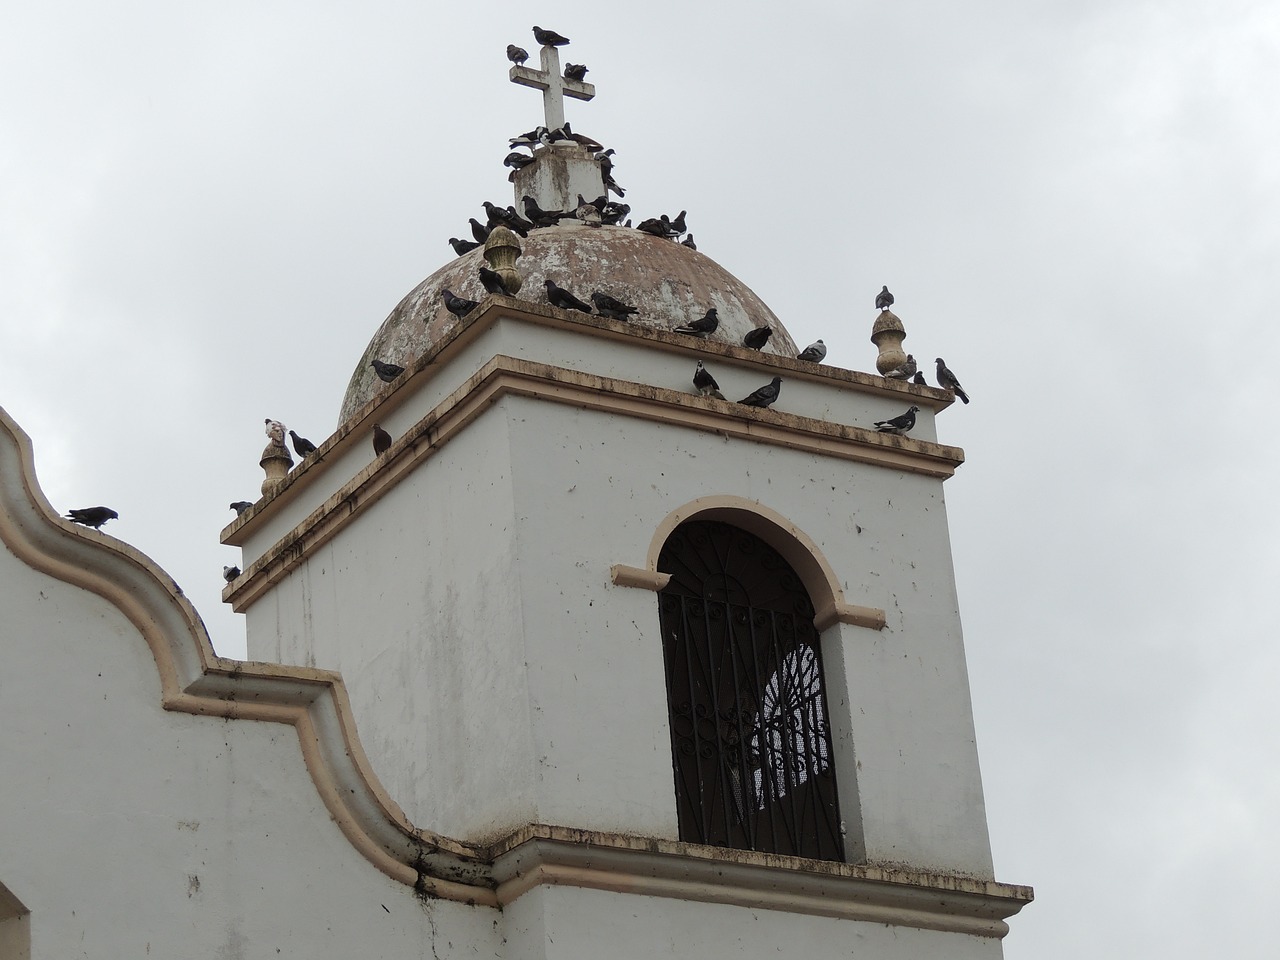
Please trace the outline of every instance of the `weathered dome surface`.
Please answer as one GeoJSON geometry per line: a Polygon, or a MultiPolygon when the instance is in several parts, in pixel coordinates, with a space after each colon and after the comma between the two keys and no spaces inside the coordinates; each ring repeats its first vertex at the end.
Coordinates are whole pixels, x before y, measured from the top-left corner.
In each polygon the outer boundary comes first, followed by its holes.
{"type": "MultiPolygon", "coordinates": [[[[520,241],[524,252],[516,266],[524,281],[517,298],[546,305],[545,279],[549,278],[588,303],[592,292],[599,290],[639,309],[633,324],[667,330],[702,317],[710,306],[718,308],[719,328],[709,339],[739,345],[747,331],[768,324],[774,332],[763,352],[795,357],[798,348],[772,311],[746,286],[705,255],[680,244],[629,228],[604,226],[595,228],[573,221],[554,227],[536,230],[520,241]]],[[[485,265],[482,248],[456,258],[424,280],[397,305],[372,338],[351,379],[340,411],[341,424],[384,388],[369,363],[373,358],[407,366],[460,322],[444,308],[441,292],[445,287],[460,297],[480,301],[486,294],[478,279],[478,267],[485,265]]]]}

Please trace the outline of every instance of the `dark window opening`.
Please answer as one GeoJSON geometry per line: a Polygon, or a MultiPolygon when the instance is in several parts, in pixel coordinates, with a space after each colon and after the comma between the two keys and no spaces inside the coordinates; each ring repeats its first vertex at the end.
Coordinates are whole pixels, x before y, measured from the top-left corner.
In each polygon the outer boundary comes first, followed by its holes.
{"type": "Polygon", "coordinates": [[[795,571],[771,546],[752,534],[719,521],[690,521],[679,526],[663,546],[657,569],[673,576],[659,596],[680,835],[685,841],[830,860],[843,860],[843,846],[820,650],[812,602],[795,571]]]}

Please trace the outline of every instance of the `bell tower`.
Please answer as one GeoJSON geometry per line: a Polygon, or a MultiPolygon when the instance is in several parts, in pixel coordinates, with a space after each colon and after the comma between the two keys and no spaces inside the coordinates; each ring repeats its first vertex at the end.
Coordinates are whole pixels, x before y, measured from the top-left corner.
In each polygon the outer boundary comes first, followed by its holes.
{"type": "MultiPolygon", "coordinates": [[[[242,573],[223,595],[247,620],[250,657],[343,672],[360,741],[383,793],[416,829],[415,871],[425,894],[494,905],[513,957],[702,955],[773,956],[780,950],[875,957],[999,958],[1007,919],[1032,898],[1031,889],[994,880],[942,490],[964,453],[937,440],[937,420],[953,402],[949,392],[801,359],[783,324],[751,290],[705,255],[668,237],[567,216],[516,240],[503,229],[489,247],[518,248],[519,298],[486,293],[478,278],[487,250],[461,254],[410,291],[374,335],[350,382],[337,431],[223,534],[243,550],[242,573]],[[598,291],[637,309],[630,321],[550,305],[542,294],[548,279],[586,299],[598,291]],[[706,337],[676,331],[715,307],[720,325],[706,337]],[[914,406],[915,426],[899,434],[874,427],[914,406]],[[737,402],[777,379],[777,400],[763,406],[737,402]],[[743,335],[767,324],[773,333],[763,351],[743,346],[743,335]],[[388,384],[370,372],[374,358],[406,368],[388,384]],[[443,290],[479,303],[460,317],[447,310],[443,290]],[[718,382],[706,395],[691,383],[698,360],[718,382]],[[374,453],[374,423],[394,437],[389,451],[374,453]]],[[[539,144],[514,181],[545,210],[582,178],[608,193],[589,147],[539,144]]]]}

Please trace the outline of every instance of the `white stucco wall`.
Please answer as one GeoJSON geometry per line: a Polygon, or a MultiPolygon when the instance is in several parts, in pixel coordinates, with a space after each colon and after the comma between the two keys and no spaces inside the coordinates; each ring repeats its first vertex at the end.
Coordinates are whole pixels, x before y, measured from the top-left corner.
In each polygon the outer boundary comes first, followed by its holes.
{"type": "Polygon", "coordinates": [[[347,842],[318,797],[291,726],[248,720],[229,721],[163,710],[155,661],[138,632],[113,605],[93,594],[32,570],[0,545],[0,628],[0,880],[30,911],[31,956],[39,960],[81,957],[444,957],[501,956],[494,911],[441,901],[423,903],[410,888],[380,873],[347,842]]]}
{"type": "Polygon", "coordinates": [[[642,565],[655,529],[671,511],[699,497],[726,494],[757,501],[790,519],[816,542],[842,582],[847,601],[887,610],[884,632],[837,624],[824,637],[836,740],[845,818],[860,816],[868,857],[926,870],[992,876],[941,481],[899,471],[508,394],[247,611],[251,655],[340,670],[347,680],[365,748],[379,776],[415,824],[449,835],[484,841],[531,820],[576,827],[675,838],[677,831],[656,594],[610,583],[611,564],[642,565]]]}

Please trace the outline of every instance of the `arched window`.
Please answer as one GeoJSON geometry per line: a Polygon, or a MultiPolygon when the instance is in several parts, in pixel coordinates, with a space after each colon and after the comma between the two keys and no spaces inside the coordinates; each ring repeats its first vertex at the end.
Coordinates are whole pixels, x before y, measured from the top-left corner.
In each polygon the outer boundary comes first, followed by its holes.
{"type": "Polygon", "coordinates": [[[832,860],[843,860],[843,847],[818,634],[813,624],[814,606],[794,569],[761,538],[726,523],[694,520],[677,526],[660,551],[657,570],[673,575],[659,595],[680,835],[685,841],[832,860]]]}

